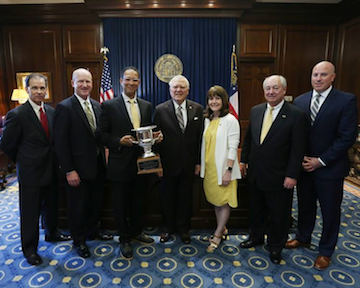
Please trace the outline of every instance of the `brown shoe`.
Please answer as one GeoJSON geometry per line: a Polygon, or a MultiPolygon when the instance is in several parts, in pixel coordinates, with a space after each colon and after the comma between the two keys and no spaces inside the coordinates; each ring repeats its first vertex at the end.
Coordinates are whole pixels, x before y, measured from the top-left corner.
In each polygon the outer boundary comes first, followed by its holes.
{"type": "Polygon", "coordinates": [[[331,258],[329,257],[319,255],[316,260],[314,266],[315,269],[322,271],[328,268],[330,264],[331,260],[331,258]]]}
{"type": "Polygon", "coordinates": [[[306,243],[300,242],[296,239],[292,239],[294,240],[290,240],[286,242],[285,247],[287,249],[294,249],[300,247],[310,247],[310,243],[306,243]]]}

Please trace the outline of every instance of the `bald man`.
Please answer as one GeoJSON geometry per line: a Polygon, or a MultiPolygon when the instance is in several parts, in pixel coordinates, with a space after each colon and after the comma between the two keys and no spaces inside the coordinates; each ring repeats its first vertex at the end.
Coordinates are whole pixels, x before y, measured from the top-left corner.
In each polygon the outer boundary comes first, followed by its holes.
{"type": "Polygon", "coordinates": [[[357,126],[358,120],[356,99],[355,95],[334,89],[333,82],[336,76],[334,65],[327,61],[321,61],[313,67],[311,78],[312,90],[296,98],[294,104],[307,114],[311,122],[311,128],[309,134],[309,141],[303,163],[303,172],[297,186],[299,211],[298,230],[296,238],[286,243],[285,247],[289,249],[309,246],[311,241],[311,235],[315,225],[318,199],[319,201],[323,218],[322,236],[319,245],[319,254],[313,267],[318,270],[325,270],[330,264],[330,258],[334,251],[337,241],[341,216],[340,207],[342,201],[344,177],[348,175],[349,169],[349,164],[347,151],[354,144],[357,134],[357,126]]]}
{"type": "Polygon", "coordinates": [[[71,84],[74,89],[74,95],[64,100],[57,105],[54,120],[54,134],[55,148],[60,162],[61,170],[66,178],[66,187],[68,194],[68,216],[70,232],[73,239],[75,248],[78,254],[84,258],[90,257],[90,252],[85,243],[86,239],[92,240],[96,239],[105,240],[113,239],[111,235],[107,235],[99,232],[99,219],[102,202],[103,187],[105,176],[105,166],[104,147],[95,139],[95,131],[98,124],[98,120],[100,112],[100,103],[90,98],[90,94],[92,90],[92,74],[87,70],[82,68],[73,71],[71,84]]]}

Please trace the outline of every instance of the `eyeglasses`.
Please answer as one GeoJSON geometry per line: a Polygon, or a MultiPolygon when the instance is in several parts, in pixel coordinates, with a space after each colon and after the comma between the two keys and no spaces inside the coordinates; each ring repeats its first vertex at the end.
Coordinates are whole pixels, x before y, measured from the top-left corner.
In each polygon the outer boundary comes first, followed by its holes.
{"type": "Polygon", "coordinates": [[[128,82],[127,83],[131,82],[131,81],[135,83],[139,83],[140,80],[137,78],[123,78],[124,82],[128,82]]]}

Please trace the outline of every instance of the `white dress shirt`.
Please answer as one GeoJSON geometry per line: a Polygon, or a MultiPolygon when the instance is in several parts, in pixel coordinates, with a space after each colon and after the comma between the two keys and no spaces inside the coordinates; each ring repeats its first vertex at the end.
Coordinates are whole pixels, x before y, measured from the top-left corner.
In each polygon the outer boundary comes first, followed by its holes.
{"type": "Polygon", "coordinates": [[[186,104],[186,100],[185,100],[179,105],[177,102],[173,101],[175,110],[175,114],[179,106],[183,107],[182,108],[181,110],[183,115],[184,124],[184,128],[186,129],[187,123],[187,115],[186,104]]]}
{"type": "MultiPolygon", "coordinates": [[[[127,111],[127,112],[132,123],[133,125],[133,121],[131,111],[131,105],[130,100],[131,98],[126,95],[123,92],[122,95],[127,111]]],[[[138,111],[139,119],[139,123],[141,123],[141,115],[140,110],[137,99],[137,94],[135,94],[134,98],[131,99],[134,99],[134,104],[138,111]]]]}
{"type": "Polygon", "coordinates": [[[84,111],[86,115],[85,107],[86,109],[85,102],[87,102],[90,110],[93,116],[95,128],[97,127],[96,118],[95,114],[93,110],[93,108],[91,104],[90,97],[88,96],[85,100],[76,94],[75,95],[80,103],[83,110],[84,110],[84,111]]]}

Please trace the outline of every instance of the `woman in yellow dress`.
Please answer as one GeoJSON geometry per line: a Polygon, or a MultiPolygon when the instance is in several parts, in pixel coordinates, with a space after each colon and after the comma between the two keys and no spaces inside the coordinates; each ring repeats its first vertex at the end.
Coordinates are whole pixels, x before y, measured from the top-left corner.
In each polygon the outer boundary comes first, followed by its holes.
{"type": "Polygon", "coordinates": [[[200,175],[204,180],[204,190],[207,201],[214,206],[217,223],[217,227],[213,235],[210,239],[210,244],[207,249],[210,253],[218,247],[221,242],[222,238],[228,234],[226,226],[232,208],[238,207],[237,194],[237,179],[241,178],[237,155],[237,151],[240,139],[240,129],[238,120],[229,112],[228,94],[224,88],[220,86],[212,86],[207,93],[207,104],[201,150],[201,168],[200,175]]]}

